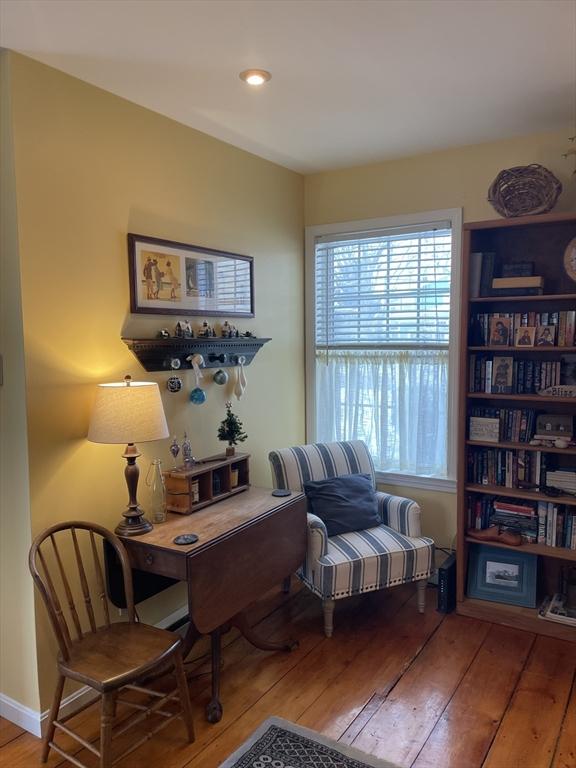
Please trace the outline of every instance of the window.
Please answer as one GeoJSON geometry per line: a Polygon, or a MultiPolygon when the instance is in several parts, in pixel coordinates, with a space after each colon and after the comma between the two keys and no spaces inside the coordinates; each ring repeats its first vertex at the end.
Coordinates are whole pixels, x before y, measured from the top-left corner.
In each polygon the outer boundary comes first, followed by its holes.
{"type": "Polygon", "coordinates": [[[457,318],[456,304],[459,276],[457,252],[461,222],[459,209],[393,220],[376,220],[307,228],[308,340],[312,340],[307,349],[309,439],[316,441],[363,439],[370,449],[377,469],[391,482],[418,484],[413,478],[454,479],[452,430],[455,425],[455,375],[457,318]]]}

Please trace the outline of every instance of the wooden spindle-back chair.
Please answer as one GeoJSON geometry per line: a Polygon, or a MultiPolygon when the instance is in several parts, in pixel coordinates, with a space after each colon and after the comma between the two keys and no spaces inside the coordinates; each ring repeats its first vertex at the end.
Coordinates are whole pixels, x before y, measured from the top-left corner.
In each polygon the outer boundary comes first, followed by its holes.
{"type": "Polygon", "coordinates": [[[75,521],[54,525],[39,535],[32,544],[29,556],[30,571],[45,603],[59,645],[58,664],[58,681],[43,742],[42,761],[46,762],[51,748],[80,768],[86,768],[82,762],[56,744],[54,740],[56,729],[72,737],[88,750],[98,756],[100,768],[109,768],[178,716],[184,720],[189,741],[194,740],[191,708],[181,652],[181,639],[177,634],[136,622],[130,565],[126,551],[119,538],[106,529],[96,524],[75,521]],[[101,697],[100,749],[72,731],[65,723],[79,711],[58,719],[60,704],[66,677],[75,680],[96,690],[101,697]],[[127,621],[111,623],[101,558],[103,540],[108,541],[115,551],[122,569],[127,608],[127,621]],[[152,713],[159,716],[160,724],[154,724],[150,731],[113,759],[112,754],[112,739],[144,720],[153,721],[152,713]],[[139,683],[145,678],[173,669],[177,688],[167,693],[154,690],[139,683]],[[113,735],[113,724],[118,700],[136,710],[113,735]],[[146,706],[139,700],[120,698],[126,690],[146,694],[146,706]],[[180,708],[175,712],[164,708],[180,698],[180,708]],[[91,582],[97,588],[94,601],[90,588],[91,582]]]}

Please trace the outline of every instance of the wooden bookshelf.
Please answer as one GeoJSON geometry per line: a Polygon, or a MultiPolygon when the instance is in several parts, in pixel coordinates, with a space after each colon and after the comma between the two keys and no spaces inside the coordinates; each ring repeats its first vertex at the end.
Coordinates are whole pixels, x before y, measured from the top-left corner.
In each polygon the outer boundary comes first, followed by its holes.
{"type": "MultiPolygon", "coordinates": [[[[526,409],[541,413],[576,415],[576,398],[544,396],[534,392],[524,393],[468,392],[470,355],[503,356],[513,357],[515,372],[519,361],[556,362],[563,356],[576,354],[576,340],[570,338],[564,346],[529,347],[481,345],[481,336],[468,343],[468,334],[472,318],[478,315],[513,315],[513,323],[525,314],[533,312],[537,315],[576,311],[576,284],[564,271],[563,255],[567,245],[576,235],[576,214],[547,214],[464,224],[463,241],[460,365],[460,382],[458,456],[457,612],[463,614],[555,637],[576,641],[576,628],[538,618],[538,610],[467,596],[469,550],[471,545],[486,546],[532,554],[538,557],[538,606],[547,593],[558,591],[561,568],[576,564],[576,549],[528,542],[517,548],[494,542],[480,542],[468,536],[469,512],[475,501],[497,496],[518,502],[544,502],[559,505],[568,517],[576,507],[576,495],[549,496],[538,490],[487,484],[485,475],[481,482],[472,482],[479,457],[483,460],[493,455],[480,452],[502,450],[512,454],[512,464],[517,463],[517,452],[525,452],[526,460],[539,452],[549,468],[573,468],[576,464],[576,447],[563,448],[536,446],[511,440],[491,441],[470,440],[468,436],[469,417],[479,409],[526,409]],[[502,275],[502,264],[512,265],[522,262],[533,262],[534,274],[543,277],[544,293],[540,295],[470,295],[470,253],[494,253],[494,276],[502,275]]],[[[478,389],[475,380],[469,387],[478,389]]],[[[513,475],[512,484],[517,485],[517,478],[513,475]]],[[[482,280],[484,288],[492,284],[482,280]]],[[[501,474],[494,479],[502,482],[501,474]]],[[[557,329],[555,343],[560,335],[557,329]]]]}

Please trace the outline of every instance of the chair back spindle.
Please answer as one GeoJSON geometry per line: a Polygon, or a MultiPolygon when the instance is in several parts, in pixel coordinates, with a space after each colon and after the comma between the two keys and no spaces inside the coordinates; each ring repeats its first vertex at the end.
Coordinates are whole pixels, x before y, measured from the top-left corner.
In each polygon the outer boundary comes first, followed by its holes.
{"type": "Polygon", "coordinates": [[[110,615],[101,560],[102,547],[98,545],[97,538],[107,540],[116,552],[122,569],[129,623],[135,621],[131,571],[127,553],[118,537],[99,525],[78,521],[53,525],[34,540],[30,551],[29,564],[32,575],[45,603],[63,658],[68,660],[71,647],[75,640],[81,640],[83,636],[97,631],[100,626],[110,627],[110,615]],[[74,587],[78,583],[80,588],[80,603],[84,604],[82,615],[74,600],[74,587]],[[96,610],[101,609],[102,621],[98,622],[96,610]],[[78,531],[88,531],[88,536],[79,537],[78,531]],[[91,593],[91,584],[94,591],[94,605],[91,593]],[[83,615],[87,626],[83,629],[83,615]]]}

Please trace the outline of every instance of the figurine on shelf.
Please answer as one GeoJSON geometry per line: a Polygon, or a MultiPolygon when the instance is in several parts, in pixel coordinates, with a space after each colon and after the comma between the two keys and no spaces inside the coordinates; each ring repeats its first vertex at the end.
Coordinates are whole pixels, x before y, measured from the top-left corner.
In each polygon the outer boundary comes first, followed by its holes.
{"type": "Polygon", "coordinates": [[[192,454],[191,444],[187,436],[187,434],[185,431],[184,438],[182,444],[182,455],[185,466],[188,466],[194,463],[195,460],[192,454]]]}
{"type": "Polygon", "coordinates": [[[210,326],[207,321],[203,321],[201,330],[198,333],[198,337],[208,338],[212,337],[214,333],[212,328],[210,326]]]}
{"type": "Polygon", "coordinates": [[[248,338],[256,338],[255,334],[250,331],[245,331],[242,335],[243,337],[248,338]]]}
{"type": "Polygon", "coordinates": [[[157,333],[157,338],[160,338],[165,339],[170,338],[170,333],[167,328],[166,330],[165,328],[160,330],[157,333]]]}
{"type": "Polygon", "coordinates": [[[181,338],[184,337],[184,332],[183,325],[181,321],[177,321],[176,325],[175,326],[175,334],[174,332],[175,337],[181,338]]]}
{"type": "Polygon", "coordinates": [[[177,467],[176,459],[180,452],[180,446],[175,435],[172,442],[170,446],[170,451],[173,457],[174,461],[174,469],[178,468],[177,467]]]}
{"type": "Polygon", "coordinates": [[[194,333],[191,324],[189,320],[186,320],[182,322],[183,336],[186,338],[192,338],[194,337],[194,333]]]}

